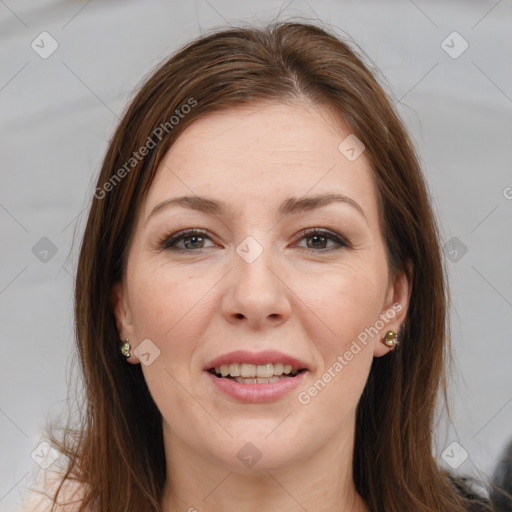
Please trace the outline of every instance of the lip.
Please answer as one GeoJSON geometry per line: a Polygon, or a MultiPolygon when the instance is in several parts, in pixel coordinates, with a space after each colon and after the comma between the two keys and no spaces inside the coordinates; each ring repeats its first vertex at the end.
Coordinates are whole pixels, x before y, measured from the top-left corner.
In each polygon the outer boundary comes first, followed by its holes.
{"type": "MultiPolygon", "coordinates": [[[[234,363],[244,363],[257,365],[261,365],[269,363],[281,363],[291,365],[295,370],[304,369],[308,370],[307,364],[296,358],[278,351],[268,350],[255,353],[252,352],[239,350],[227,353],[216,358],[207,363],[203,369],[207,371],[213,368],[234,363]]],[[[269,384],[258,384],[260,386],[271,385],[269,384]]],[[[257,384],[253,386],[259,386],[257,384]]]]}
{"type": "Polygon", "coordinates": [[[299,386],[303,380],[305,375],[308,371],[301,372],[294,377],[289,377],[273,383],[251,384],[243,384],[230,379],[220,378],[209,372],[205,371],[206,376],[217,389],[224,394],[241,402],[250,403],[258,403],[274,401],[289,393],[299,386]]]}

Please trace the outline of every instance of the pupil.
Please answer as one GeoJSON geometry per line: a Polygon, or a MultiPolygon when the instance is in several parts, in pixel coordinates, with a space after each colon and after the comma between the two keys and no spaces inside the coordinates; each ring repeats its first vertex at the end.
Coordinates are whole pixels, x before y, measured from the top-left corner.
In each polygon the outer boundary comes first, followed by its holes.
{"type": "MultiPolygon", "coordinates": [[[[314,235],[310,237],[311,240],[322,241],[321,243],[325,241],[325,237],[316,235],[314,235]]],[[[314,247],[319,245],[317,244],[310,244],[310,246],[313,245],[314,247]]]]}
{"type": "Polygon", "coordinates": [[[195,240],[195,241],[202,240],[202,237],[194,236],[192,236],[185,240],[185,245],[188,249],[190,245],[194,246],[192,247],[196,247],[198,246],[192,243],[192,245],[190,242],[190,241],[195,240]]]}

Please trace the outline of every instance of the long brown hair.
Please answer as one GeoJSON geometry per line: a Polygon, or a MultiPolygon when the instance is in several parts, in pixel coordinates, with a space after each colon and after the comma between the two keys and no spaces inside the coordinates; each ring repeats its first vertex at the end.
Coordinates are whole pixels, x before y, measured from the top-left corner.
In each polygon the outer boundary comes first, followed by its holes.
{"type": "Polygon", "coordinates": [[[373,512],[434,511],[464,511],[467,507],[432,455],[432,428],[438,393],[445,385],[444,369],[449,347],[447,320],[448,296],[439,235],[428,192],[413,145],[383,88],[354,48],[329,29],[303,22],[276,22],[261,28],[239,27],[213,31],[184,46],[153,72],[133,98],[110,142],[96,186],[81,247],[76,277],[75,296],[76,339],[85,387],[84,412],[79,427],[68,429],[63,441],[51,440],[68,458],[66,477],[87,484],[80,511],[88,507],[99,512],[159,511],[166,474],[161,415],[152,399],[139,365],[125,365],[117,351],[119,337],[110,301],[113,284],[122,277],[136,214],[164,155],[183,129],[206,114],[258,101],[305,101],[312,105],[323,105],[338,113],[365,146],[377,184],[381,223],[391,272],[405,271],[408,259],[414,267],[410,305],[399,349],[386,357],[375,358],[357,412],[353,473],[356,488],[373,512]]]}

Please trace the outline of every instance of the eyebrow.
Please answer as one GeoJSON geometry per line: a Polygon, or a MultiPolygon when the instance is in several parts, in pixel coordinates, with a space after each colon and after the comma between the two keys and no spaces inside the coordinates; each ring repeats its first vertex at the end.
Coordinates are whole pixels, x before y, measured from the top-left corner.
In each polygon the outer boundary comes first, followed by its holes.
{"type": "MultiPolygon", "coordinates": [[[[310,196],[299,198],[292,197],[284,201],[280,206],[277,213],[282,216],[288,216],[321,207],[334,202],[338,202],[350,205],[360,213],[368,225],[368,221],[362,208],[356,201],[349,197],[341,194],[324,194],[322,195],[310,196]]],[[[199,196],[183,196],[168,199],[156,205],[146,219],[146,224],[150,218],[158,212],[168,208],[177,206],[206,213],[217,216],[226,215],[229,211],[228,207],[225,203],[208,198],[199,196]]]]}

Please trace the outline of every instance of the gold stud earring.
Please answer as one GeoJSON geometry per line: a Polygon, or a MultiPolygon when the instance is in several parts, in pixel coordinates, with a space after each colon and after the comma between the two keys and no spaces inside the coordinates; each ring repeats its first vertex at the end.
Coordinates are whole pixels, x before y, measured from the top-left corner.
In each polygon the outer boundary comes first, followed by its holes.
{"type": "Polygon", "coordinates": [[[125,342],[120,344],[120,353],[127,359],[131,356],[130,349],[131,351],[131,347],[127,338],[125,341],[125,342]]]}
{"type": "Polygon", "coordinates": [[[399,344],[397,332],[396,334],[395,332],[390,330],[386,333],[382,339],[382,341],[386,346],[392,350],[399,344]]]}

